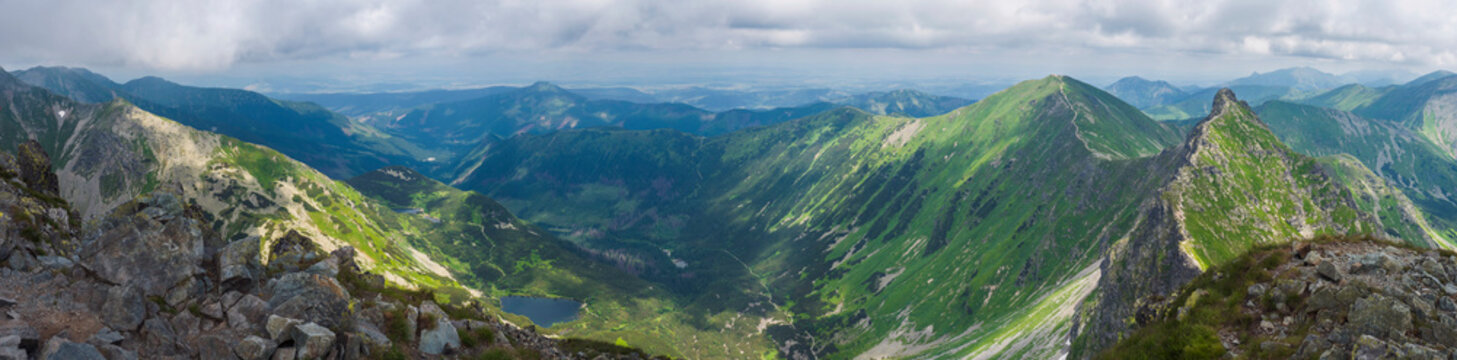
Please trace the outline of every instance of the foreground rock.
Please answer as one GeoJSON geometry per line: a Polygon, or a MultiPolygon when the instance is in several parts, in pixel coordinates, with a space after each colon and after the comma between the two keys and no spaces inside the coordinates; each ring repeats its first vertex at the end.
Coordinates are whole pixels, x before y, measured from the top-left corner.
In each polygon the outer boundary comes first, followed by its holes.
{"type": "Polygon", "coordinates": [[[1398,359],[1457,359],[1457,291],[1447,291],[1457,285],[1457,255],[1444,251],[1411,249],[1373,240],[1342,239],[1337,241],[1301,242],[1289,246],[1257,252],[1200,277],[1162,305],[1144,307],[1138,324],[1142,329],[1103,356],[1112,358],[1150,351],[1169,341],[1183,341],[1187,345],[1171,357],[1231,356],[1242,358],[1398,359]]]}

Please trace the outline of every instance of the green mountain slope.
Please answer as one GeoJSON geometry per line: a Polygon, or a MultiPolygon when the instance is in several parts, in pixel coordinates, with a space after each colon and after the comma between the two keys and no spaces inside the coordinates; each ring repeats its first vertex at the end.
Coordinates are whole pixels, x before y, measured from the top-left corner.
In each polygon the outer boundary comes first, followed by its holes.
{"type": "Polygon", "coordinates": [[[856,95],[846,99],[831,101],[837,104],[851,106],[874,114],[913,117],[926,117],[943,114],[972,103],[974,101],[960,98],[934,95],[914,90],[903,89],[886,92],[875,92],[856,95]]]}
{"type": "Polygon", "coordinates": [[[1405,84],[1407,86],[1418,86],[1433,81],[1453,76],[1457,74],[1446,70],[1437,70],[1419,77],[1405,84]]]}
{"type": "Polygon", "coordinates": [[[556,238],[515,217],[504,207],[484,195],[455,189],[407,168],[391,167],[364,174],[348,181],[350,185],[396,209],[416,209],[418,214],[400,218],[427,243],[415,245],[451,271],[462,284],[482,289],[492,296],[521,295],[570,298],[586,303],[582,316],[571,322],[554,326],[546,331],[559,336],[594,339],[609,342],[621,339],[634,346],[679,357],[700,358],[724,358],[762,352],[769,348],[767,340],[753,338],[752,328],[699,328],[693,316],[695,309],[685,309],[673,295],[628,272],[641,271],[641,265],[612,253],[579,251],[576,246],[556,238]]]}
{"type": "Polygon", "coordinates": [[[1195,128],[1183,145],[1164,152],[1149,164],[1156,168],[1166,169],[1167,183],[1143,205],[1137,227],[1110,249],[1099,284],[1099,295],[1084,307],[1089,311],[1088,323],[1080,329],[1074,353],[1105,348],[1130,328],[1130,320],[1144,307],[1161,303],[1174,291],[1211,266],[1227,262],[1253,247],[1326,234],[1378,234],[1389,232],[1396,238],[1427,247],[1437,245],[1420,226],[1411,223],[1399,207],[1372,201],[1402,195],[1371,176],[1356,176],[1368,172],[1356,162],[1324,162],[1295,152],[1279,140],[1260,119],[1227,88],[1216,94],[1210,115],[1195,128]],[[1358,188],[1371,194],[1352,194],[1358,188]]]}
{"type": "Polygon", "coordinates": [[[1392,87],[1386,87],[1375,89],[1358,84],[1350,84],[1307,98],[1297,100],[1301,103],[1330,108],[1345,111],[1349,111],[1368,105],[1389,91],[1392,87]]]}
{"type": "Polygon", "coordinates": [[[1134,76],[1123,78],[1107,86],[1104,90],[1116,96],[1129,104],[1141,109],[1168,104],[1184,99],[1190,95],[1165,81],[1153,81],[1134,76]]]}
{"type": "Polygon", "coordinates": [[[1295,151],[1314,156],[1326,156],[1347,154],[1398,188],[1419,207],[1431,224],[1434,237],[1453,239],[1457,215],[1457,204],[1452,203],[1447,184],[1457,183],[1457,164],[1450,155],[1418,133],[1388,121],[1369,119],[1343,111],[1277,101],[1272,101],[1255,109],[1272,131],[1295,151]]]}
{"type": "Polygon", "coordinates": [[[1351,112],[1365,117],[1392,121],[1419,133],[1451,154],[1457,155],[1457,91],[1457,75],[1424,82],[1395,87],[1366,105],[1355,108],[1351,112]]]}

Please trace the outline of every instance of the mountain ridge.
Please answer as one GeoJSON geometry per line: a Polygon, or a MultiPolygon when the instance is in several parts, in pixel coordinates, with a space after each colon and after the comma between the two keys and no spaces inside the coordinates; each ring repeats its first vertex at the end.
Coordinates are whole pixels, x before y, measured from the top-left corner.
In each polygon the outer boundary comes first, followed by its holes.
{"type": "MultiPolygon", "coordinates": [[[[1358,208],[1348,187],[1329,176],[1317,160],[1297,153],[1281,142],[1244,102],[1238,100],[1228,88],[1217,91],[1210,115],[1198,124],[1181,146],[1165,150],[1150,166],[1168,170],[1166,183],[1142,205],[1140,225],[1109,249],[1099,281],[1099,295],[1085,309],[1091,319],[1079,330],[1073,352],[1082,356],[1110,345],[1130,328],[1126,320],[1144,307],[1159,304],[1170,294],[1213,265],[1225,263],[1254,246],[1311,237],[1322,234],[1373,234],[1383,227],[1376,216],[1358,208]]],[[[1403,233],[1408,240],[1425,239],[1426,233],[1403,233]]]]}

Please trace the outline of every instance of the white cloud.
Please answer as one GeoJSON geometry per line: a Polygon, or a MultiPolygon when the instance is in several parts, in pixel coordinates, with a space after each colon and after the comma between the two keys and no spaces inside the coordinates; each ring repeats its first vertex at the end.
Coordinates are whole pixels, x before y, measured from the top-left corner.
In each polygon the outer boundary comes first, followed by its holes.
{"type": "Polygon", "coordinates": [[[698,51],[844,48],[947,49],[991,56],[1007,50],[1030,49],[1045,53],[1072,52],[1124,52],[1178,54],[1274,55],[1447,66],[1457,58],[1457,14],[1446,1],[1295,0],[1291,1],[1243,0],[1178,1],[1174,0],[906,1],[834,0],[362,0],[166,0],[150,1],[0,0],[0,53],[11,60],[119,66],[173,70],[217,70],[238,64],[335,57],[351,59],[386,59],[406,57],[467,57],[501,52],[698,51]]]}

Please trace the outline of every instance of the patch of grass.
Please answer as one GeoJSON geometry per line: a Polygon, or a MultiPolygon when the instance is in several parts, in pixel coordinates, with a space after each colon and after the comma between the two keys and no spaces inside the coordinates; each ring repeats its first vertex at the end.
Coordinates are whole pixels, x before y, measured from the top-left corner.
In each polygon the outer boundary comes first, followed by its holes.
{"type": "Polygon", "coordinates": [[[420,312],[418,319],[419,327],[420,331],[424,331],[431,330],[435,329],[438,324],[439,319],[438,315],[432,313],[420,312]]]}
{"type": "Polygon", "coordinates": [[[462,347],[467,348],[475,348],[479,346],[489,346],[494,342],[495,336],[495,332],[489,328],[478,328],[473,330],[457,329],[458,335],[461,340],[462,347]]]}
{"type": "Polygon", "coordinates": [[[147,300],[159,306],[160,311],[170,314],[174,315],[178,313],[178,309],[175,308],[168,304],[164,297],[154,295],[147,297],[147,300]]]}
{"type": "Polygon", "coordinates": [[[385,324],[384,324],[386,336],[394,343],[410,343],[413,339],[414,335],[410,330],[407,309],[403,307],[398,307],[392,311],[385,312],[385,324]]]}
{"type": "Polygon", "coordinates": [[[479,360],[509,360],[516,359],[511,352],[504,348],[495,348],[488,350],[476,358],[479,360]]]}
{"type": "Polygon", "coordinates": [[[559,348],[564,352],[569,353],[581,353],[588,354],[588,357],[592,357],[597,354],[624,355],[631,355],[635,354],[642,358],[667,358],[660,356],[655,357],[640,350],[635,348],[617,345],[616,344],[586,339],[572,338],[562,340],[557,343],[559,348]]]}
{"type": "Polygon", "coordinates": [[[1216,359],[1222,357],[1226,352],[1212,328],[1206,326],[1183,323],[1165,322],[1141,329],[1128,339],[1121,342],[1113,348],[1099,355],[1097,359],[1216,359]]]}
{"type": "Polygon", "coordinates": [[[372,349],[370,358],[380,360],[405,360],[409,359],[405,353],[399,349],[396,342],[396,346],[387,347],[377,346],[372,349]]]}

